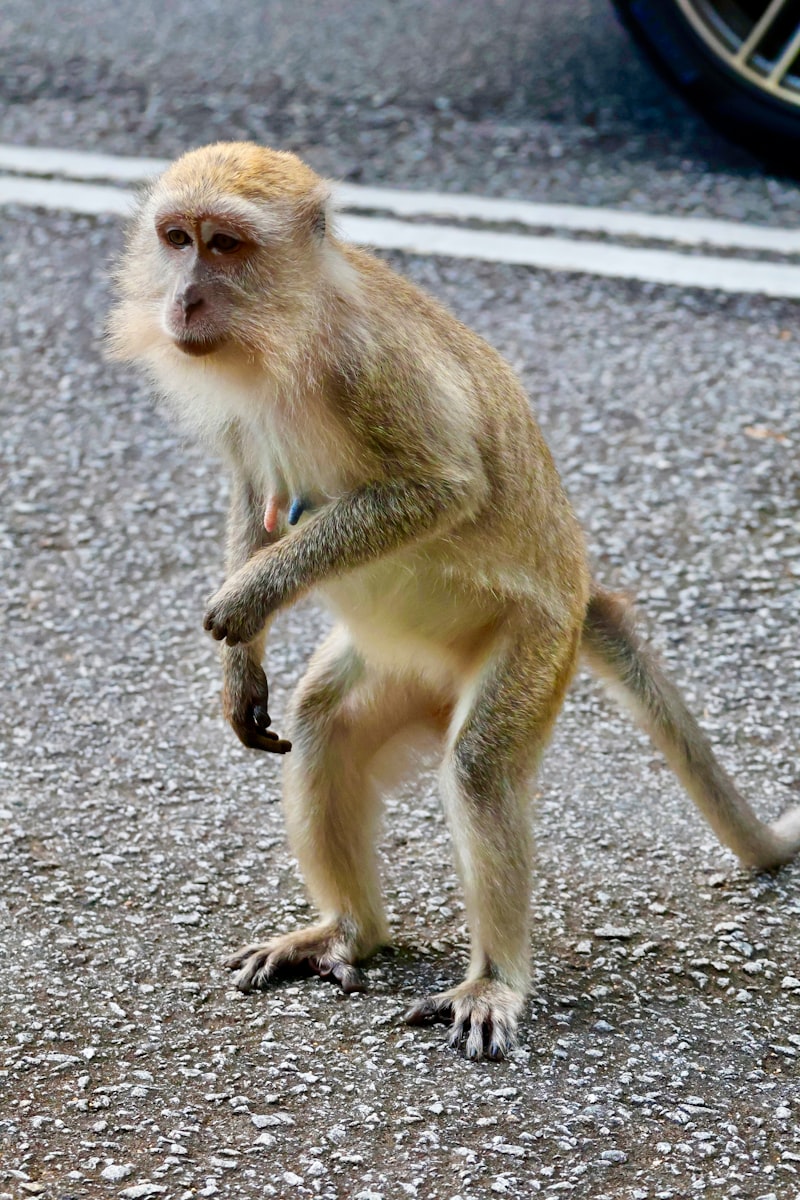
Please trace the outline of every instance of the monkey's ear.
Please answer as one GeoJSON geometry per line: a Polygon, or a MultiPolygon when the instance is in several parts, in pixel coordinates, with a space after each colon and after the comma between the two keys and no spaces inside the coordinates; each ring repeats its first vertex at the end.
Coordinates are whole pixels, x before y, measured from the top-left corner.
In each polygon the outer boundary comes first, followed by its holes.
{"type": "Polygon", "coordinates": [[[328,209],[330,201],[330,186],[324,181],[320,181],[320,185],[301,199],[297,206],[297,220],[300,227],[315,239],[322,240],[328,227],[328,209]]]}

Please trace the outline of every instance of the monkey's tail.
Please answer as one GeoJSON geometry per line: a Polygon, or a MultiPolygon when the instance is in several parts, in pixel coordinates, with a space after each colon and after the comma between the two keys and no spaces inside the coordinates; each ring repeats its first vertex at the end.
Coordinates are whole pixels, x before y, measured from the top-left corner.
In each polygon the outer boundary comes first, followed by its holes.
{"type": "Polygon", "coordinates": [[[627,602],[622,597],[594,586],[584,623],[582,648],[591,666],[649,735],[721,841],[735,852],[744,865],[764,869],[787,863],[800,848],[800,807],[793,808],[769,825],[759,819],[715,757],[711,745],[687,707],[677,688],[672,684],[640,640],[627,602]]]}

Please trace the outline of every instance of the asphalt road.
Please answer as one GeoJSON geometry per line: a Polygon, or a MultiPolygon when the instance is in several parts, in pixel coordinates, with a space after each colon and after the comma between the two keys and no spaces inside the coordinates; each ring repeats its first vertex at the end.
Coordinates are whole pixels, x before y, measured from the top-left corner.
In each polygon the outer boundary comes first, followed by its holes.
{"type": "MultiPolygon", "coordinates": [[[[518,1053],[507,1064],[468,1064],[446,1048],[441,1030],[407,1030],[399,1017],[413,997],[458,980],[467,948],[461,899],[430,770],[389,799],[383,844],[386,891],[397,948],[371,964],[369,994],[346,998],[314,979],[245,998],[230,990],[220,959],[243,940],[305,921],[309,912],[283,836],[277,763],[242,750],[220,718],[215,650],[200,628],[203,598],[219,583],[225,483],[217,465],[163,422],[138,378],[104,361],[101,338],[119,221],[49,214],[6,208],[0,228],[0,562],[3,596],[0,678],[0,1199],[340,1197],[484,1200],[489,1195],[671,1200],[693,1197],[793,1200],[800,1195],[800,869],[751,879],[719,848],[650,747],[583,676],[573,689],[538,783],[532,992],[518,1053]]],[[[210,137],[254,136],[299,149],[330,174],[356,180],[796,223],[797,191],[710,132],[640,66],[603,4],[244,4],[233,19],[212,3],[68,7],[6,0],[0,15],[0,141],[166,156],[210,137]]],[[[398,256],[391,260],[489,338],[520,370],[587,531],[599,575],[636,593],[650,634],[748,796],[770,817],[800,798],[797,751],[800,722],[800,509],[797,304],[510,267],[398,256]]],[[[310,603],[281,618],[270,651],[276,721],[327,618],[310,603]]]]}
{"type": "Polygon", "coordinates": [[[298,151],[324,172],[349,180],[635,207],[664,212],[700,212],[765,221],[797,221],[796,188],[764,174],[750,156],[730,146],[666,89],[638,57],[605,0],[479,0],[248,0],[232,10],[217,0],[132,0],[124,5],[48,0],[5,0],[0,10],[0,139],[131,154],[173,154],[217,138],[251,138],[298,151]]]}

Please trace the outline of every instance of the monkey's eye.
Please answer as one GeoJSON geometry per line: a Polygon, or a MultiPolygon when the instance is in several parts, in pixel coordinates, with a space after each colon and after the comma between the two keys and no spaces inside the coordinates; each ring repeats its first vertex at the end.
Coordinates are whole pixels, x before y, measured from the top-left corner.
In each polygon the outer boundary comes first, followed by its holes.
{"type": "Polygon", "coordinates": [[[177,248],[184,248],[192,244],[191,236],[184,230],[180,228],[172,228],[167,230],[164,235],[169,244],[177,248]]]}
{"type": "Polygon", "coordinates": [[[208,242],[208,247],[213,251],[225,254],[232,253],[237,250],[241,243],[240,239],[224,233],[215,233],[208,242]]]}

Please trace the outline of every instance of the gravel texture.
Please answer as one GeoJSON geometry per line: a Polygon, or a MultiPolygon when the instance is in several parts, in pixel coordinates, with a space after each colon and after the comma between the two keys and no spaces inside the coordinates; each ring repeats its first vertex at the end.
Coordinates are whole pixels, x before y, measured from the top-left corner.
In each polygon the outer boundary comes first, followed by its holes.
{"type": "MultiPolygon", "coordinates": [[[[399,1016],[413,997],[457,981],[467,948],[463,909],[430,772],[390,799],[383,843],[386,889],[397,946],[370,966],[371,992],[347,998],[315,979],[244,997],[231,989],[220,959],[242,940],[308,920],[307,905],[283,836],[277,762],[243,750],[220,719],[215,649],[200,627],[203,599],[220,581],[224,483],[217,466],[167,426],[134,376],[102,361],[101,330],[108,299],[107,267],[120,242],[117,222],[6,211],[0,235],[4,260],[0,325],[0,559],[4,600],[0,708],[0,1199],[333,1197],[480,1200],[489,1195],[678,1200],[691,1196],[780,1200],[800,1195],[800,1032],[800,871],[748,878],[715,843],[654,753],[583,676],[573,689],[538,785],[533,985],[519,1050],[507,1064],[468,1064],[446,1048],[441,1030],[407,1030],[399,1016]]],[[[600,575],[636,591],[653,639],[693,700],[724,759],[766,816],[799,799],[797,748],[800,708],[800,478],[797,467],[797,306],[506,268],[398,258],[398,264],[488,336],[521,371],[588,531],[600,575]]],[[[281,618],[270,652],[276,721],[326,618],[308,604],[281,618]]]]}
{"type": "Polygon", "coordinates": [[[248,138],[299,151],[319,170],[347,180],[490,194],[797,224],[796,186],[765,174],[752,157],[723,140],[644,64],[605,0],[301,0],[242,0],[233,11],[218,0],[133,0],[114,6],[96,0],[5,0],[0,8],[0,140],[132,154],[175,155],[194,145],[221,138],[248,138]]]}

